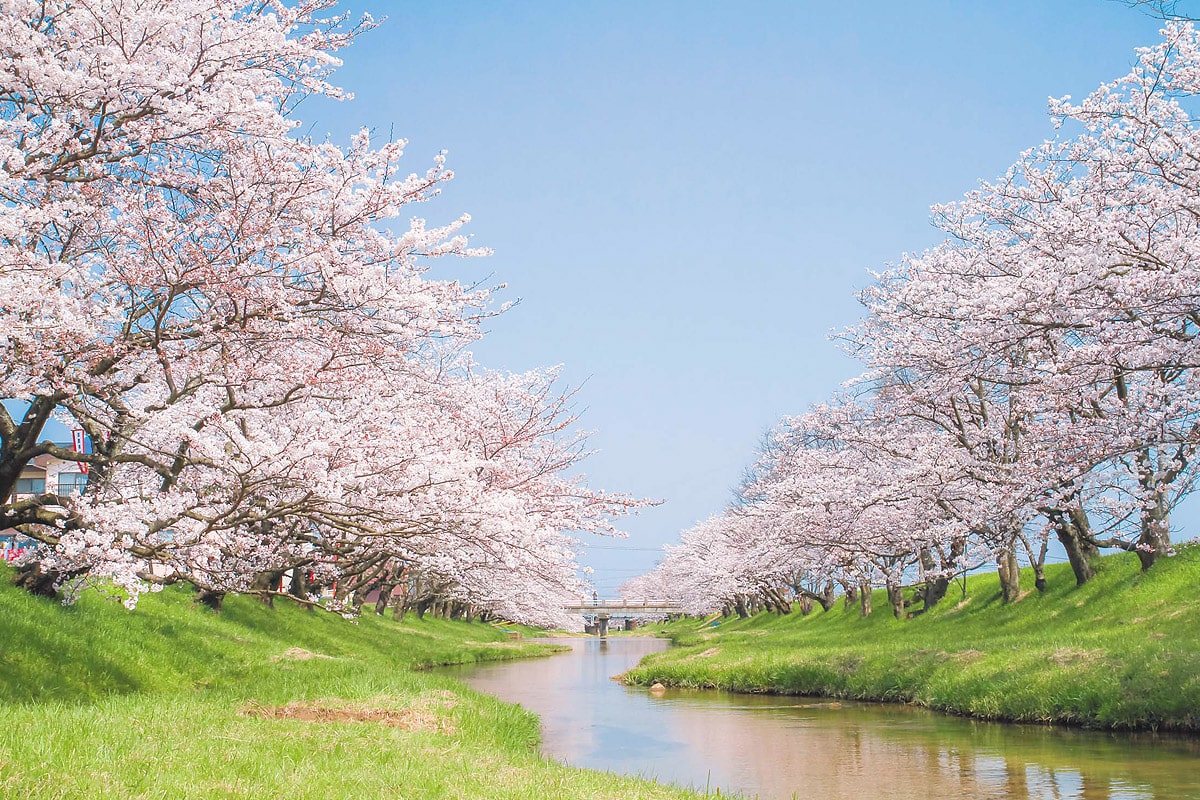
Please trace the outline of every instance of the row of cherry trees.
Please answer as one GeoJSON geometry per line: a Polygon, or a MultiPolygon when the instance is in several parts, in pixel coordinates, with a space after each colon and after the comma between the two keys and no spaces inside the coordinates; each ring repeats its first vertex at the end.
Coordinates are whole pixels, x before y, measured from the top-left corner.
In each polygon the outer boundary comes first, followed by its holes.
{"type": "Polygon", "coordinates": [[[487,291],[429,277],[430,258],[477,255],[459,231],[467,217],[436,228],[417,218],[388,229],[452,177],[439,156],[425,173],[406,174],[398,168],[404,142],[373,143],[365,131],[344,148],[298,135],[294,109],[308,96],[343,97],[329,81],[337,50],[374,23],[333,15],[330,0],[10,0],[0,12],[0,396],[9,399],[0,416],[0,518],[42,544],[21,577],[29,588],[50,592],[99,580],[119,586],[130,599],[162,582],[189,580],[216,604],[226,592],[255,591],[268,598],[286,573],[298,593],[338,582],[341,594],[404,585],[430,602],[547,624],[566,624],[557,608],[579,594],[573,542],[562,531],[610,531],[609,517],[637,503],[587,488],[562,474],[586,453],[553,371],[509,376],[480,369],[465,349],[480,335],[480,321],[495,312],[487,291]],[[45,454],[88,464],[89,486],[80,497],[12,496],[22,470],[45,454]],[[43,429],[54,418],[88,432],[94,451],[82,456],[46,440],[43,429]]]}
{"type": "Polygon", "coordinates": [[[1105,547],[1134,551],[1145,569],[1171,553],[1170,512],[1192,487],[1200,425],[1200,130],[1200,37],[1191,23],[1173,20],[1156,46],[1141,50],[1131,72],[1076,103],[1066,98],[1050,103],[1059,136],[1023,154],[1004,176],[933,212],[947,242],[882,273],[861,297],[868,316],[839,338],[866,366],[847,393],[797,418],[784,419],[770,435],[733,508],[685,532],[656,571],[625,586],[627,596],[673,597],[694,612],[830,606],[839,591],[869,612],[871,587],[884,587],[898,617],[913,600],[900,587],[914,582],[923,608],[941,600],[954,576],[994,561],[1006,601],[1018,597],[1020,562],[1031,563],[1042,589],[1048,539],[1059,541],[1080,584],[1094,576],[1093,558],[1105,547]]]}

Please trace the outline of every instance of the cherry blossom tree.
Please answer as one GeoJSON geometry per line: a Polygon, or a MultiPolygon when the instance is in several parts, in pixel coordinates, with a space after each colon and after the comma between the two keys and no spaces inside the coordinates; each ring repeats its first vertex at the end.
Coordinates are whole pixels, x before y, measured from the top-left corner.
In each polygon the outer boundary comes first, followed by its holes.
{"type": "MultiPolygon", "coordinates": [[[[1050,104],[1060,137],[1026,151],[1006,174],[933,212],[948,241],[887,271],[861,296],[869,316],[841,338],[866,365],[852,401],[838,400],[780,424],[745,489],[745,502],[687,535],[659,569],[659,584],[692,594],[695,607],[725,602],[759,580],[778,586],[789,572],[807,576],[814,589],[830,577],[865,601],[872,586],[885,586],[898,617],[904,608],[899,582],[920,580],[926,607],[941,599],[949,577],[994,559],[1006,601],[1020,597],[1019,555],[1027,556],[1043,589],[1047,535],[1061,541],[1080,584],[1091,578],[1100,548],[1117,548],[1136,553],[1144,570],[1171,553],[1170,512],[1194,487],[1200,433],[1198,220],[1194,200],[1200,192],[1200,128],[1194,120],[1200,91],[1200,34],[1167,3],[1150,4],[1169,19],[1158,45],[1140,50],[1132,71],[1077,102],[1065,97],[1050,104]],[[709,583],[696,543],[717,541],[727,582],[709,583]]],[[[821,593],[792,585],[792,596],[815,600],[821,593]]]]}
{"type": "MultiPolygon", "coordinates": [[[[1197,429],[1195,365],[1196,332],[1195,217],[1190,210],[1198,187],[1191,167],[1200,153],[1196,127],[1189,110],[1197,94],[1198,39],[1192,24],[1170,23],[1160,45],[1142,50],[1132,72],[1076,104],[1067,99],[1051,104],[1060,127],[1073,135],[1029,151],[1000,181],[984,185],[961,202],[937,210],[954,242],[906,266],[919,285],[908,295],[921,295],[925,313],[965,323],[966,341],[980,352],[1010,355],[1007,376],[995,358],[961,374],[1018,387],[1027,398],[1029,440],[1050,443],[1062,462],[1043,488],[1045,495],[1059,497],[1041,505],[1062,531],[1070,528],[1090,546],[1115,546],[1136,551],[1145,569],[1170,552],[1169,511],[1190,488],[1197,429]],[[1107,539],[1093,535],[1081,513],[1089,483],[1113,522],[1107,539]],[[1124,520],[1133,521],[1131,532],[1121,535],[1124,520]]],[[[948,339],[960,336],[954,326],[942,325],[948,339]]]]}
{"type": "Polygon", "coordinates": [[[492,309],[489,292],[429,277],[431,258],[478,255],[461,233],[466,217],[439,226],[415,217],[395,232],[388,227],[452,178],[441,155],[421,174],[399,170],[405,142],[377,144],[363,131],[346,148],[298,136],[295,108],[307,96],[345,97],[329,80],[338,50],[374,23],[332,14],[332,0],[246,2],[242,0],[15,0],[0,12],[0,290],[0,396],[24,402],[23,416],[0,410],[0,496],[10,498],[21,469],[42,454],[89,464],[89,489],[80,498],[45,494],[0,505],[7,524],[44,543],[24,575],[28,586],[50,592],[65,581],[106,579],[125,589],[129,598],[161,581],[189,580],[217,603],[226,591],[278,592],[284,573],[297,586],[340,581],[342,595],[423,573],[449,600],[543,620],[578,590],[570,530],[612,532],[609,517],[637,503],[591,490],[561,474],[586,454],[552,373],[507,376],[480,371],[466,351],[492,309]],[[54,415],[88,432],[94,451],[82,456],[44,439],[43,428],[54,415]]]}

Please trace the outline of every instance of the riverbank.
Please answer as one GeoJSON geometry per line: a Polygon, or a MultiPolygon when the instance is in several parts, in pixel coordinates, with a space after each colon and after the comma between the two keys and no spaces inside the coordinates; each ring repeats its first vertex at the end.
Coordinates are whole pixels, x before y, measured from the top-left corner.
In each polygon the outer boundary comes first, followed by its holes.
{"type": "Polygon", "coordinates": [[[538,755],[539,722],[533,714],[472,690],[454,679],[420,670],[434,665],[521,658],[548,654],[556,648],[512,639],[490,626],[410,617],[401,623],[367,614],[354,623],[323,612],[307,612],[285,601],[272,610],[248,598],[229,597],[220,615],[194,605],[189,593],[175,589],[144,597],[133,612],[92,592],[72,608],[13,589],[9,570],[0,570],[0,797],[45,798],[335,798],[689,798],[697,795],[657,784],[559,765],[538,755]]]}
{"type": "MultiPolygon", "coordinates": [[[[883,591],[873,601],[877,612],[865,619],[839,602],[831,611],[779,616],[767,613],[743,620],[697,621],[685,620],[657,627],[656,631],[673,639],[678,648],[650,657],[623,677],[628,683],[723,689],[739,692],[792,694],[904,702],[981,719],[1064,724],[1095,728],[1200,731],[1200,547],[1192,544],[1143,575],[1132,553],[1103,558],[1096,579],[1078,588],[1066,564],[1048,567],[1049,588],[1044,595],[1032,591],[1010,606],[1002,603],[996,574],[973,575],[930,612],[901,622],[889,615],[883,591]]],[[[1032,588],[1033,579],[1027,570],[1022,584],[1032,588]]]]}

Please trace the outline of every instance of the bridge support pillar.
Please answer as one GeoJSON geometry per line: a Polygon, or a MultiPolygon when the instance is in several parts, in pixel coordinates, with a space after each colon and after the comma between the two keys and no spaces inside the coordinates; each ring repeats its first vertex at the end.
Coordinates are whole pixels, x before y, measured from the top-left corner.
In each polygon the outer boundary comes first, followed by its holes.
{"type": "Polygon", "coordinates": [[[599,614],[596,619],[597,631],[600,638],[603,639],[607,638],[608,629],[608,625],[610,618],[607,614],[599,614]]]}

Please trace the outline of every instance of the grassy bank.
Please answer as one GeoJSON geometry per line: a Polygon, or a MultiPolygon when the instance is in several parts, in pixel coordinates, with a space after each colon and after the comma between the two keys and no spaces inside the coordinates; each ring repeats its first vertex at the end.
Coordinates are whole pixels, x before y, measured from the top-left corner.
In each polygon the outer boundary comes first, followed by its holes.
{"type": "Polygon", "coordinates": [[[0,797],[43,798],[391,798],[683,798],[695,795],[649,783],[560,766],[537,756],[538,719],[523,710],[478,693],[449,678],[418,670],[431,665],[531,656],[549,651],[545,646],[513,641],[487,625],[409,619],[402,623],[367,615],[356,624],[282,603],[274,610],[243,598],[231,598],[220,615],[194,606],[188,592],[172,591],[145,597],[133,613],[93,593],[71,608],[11,589],[9,572],[0,567],[0,797]]]}
{"type": "MultiPolygon", "coordinates": [[[[815,611],[811,616],[762,614],[747,620],[723,621],[716,627],[692,619],[660,628],[683,647],[651,657],[625,676],[629,683],[718,688],[741,692],[764,692],[912,702],[935,709],[987,719],[1070,724],[1101,728],[1143,728],[1200,732],[1200,546],[1187,546],[1143,575],[1132,553],[1104,558],[1097,579],[1077,588],[1066,564],[1048,569],[1050,588],[1043,596],[1032,592],[1013,605],[1003,606],[995,573],[969,577],[964,597],[957,585],[938,608],[904,622],[893,619],[882,592],[873,598],[875,613],[867,619],[839,604],[829,612],[815,611]]],[[[1032,574],[1024,574],[1023,585],[1032,586],[1032,574]]]]}

